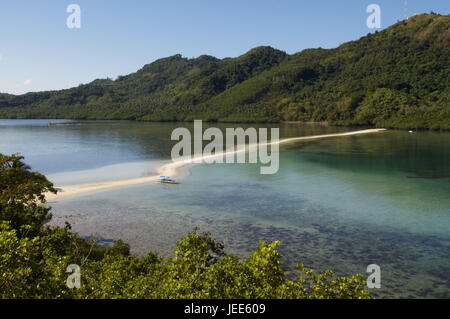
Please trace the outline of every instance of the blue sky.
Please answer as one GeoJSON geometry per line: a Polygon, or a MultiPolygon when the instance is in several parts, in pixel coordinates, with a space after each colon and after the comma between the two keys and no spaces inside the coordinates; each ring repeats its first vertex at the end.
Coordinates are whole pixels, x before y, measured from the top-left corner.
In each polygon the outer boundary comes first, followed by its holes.
{"type": "MultiPolygon", "coordinates": [[[[366,20],[370,13],[365,13],[368,5],[374,3],[381,7],[381,29],[386,27],[404,18],[405,0],[338,0],[332,1],[316,0],[312,1],[294,0],[220,0],[163,0],[131,0],[127,1],[107,0],[52,0],[28,1],[1,1],[0,10],[0,92],[19,94],[26,92],[67,88],[99,78],[113,78],[136,71],[144,65],[157,59],[179,53],[189,58],[207,54],[221,58],[238,56],[259,45],[267,45],[291,53],[314,47],[333,48],[344,42],[357,39],[375,30],[367,29],[366,20]],[[73,3],[81,7],[81,29],[70,29],[66,26],[67,6],[73,3]]],[[[442,14],[450,14],[450,0],[407,0],[407,16],[432,11],[442,14]]]]}

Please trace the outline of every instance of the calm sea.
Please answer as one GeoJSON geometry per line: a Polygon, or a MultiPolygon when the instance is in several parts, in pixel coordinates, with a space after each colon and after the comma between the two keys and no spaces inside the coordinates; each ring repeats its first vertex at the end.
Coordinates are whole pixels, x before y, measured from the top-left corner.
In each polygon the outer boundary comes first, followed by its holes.
{"type": "MultiPolygon", "coordinates": [[[[245,258],[262,241],[282,240],[283,261],[290,277],[294,278],[297,263],[302,262],[308,267],[319,270],[332,269],[342,275],[365,274],[367,265],[374,263],[381,267],[381,288],[373,292],[376,297],[424,297],[429,298],[450,297],[450,133],[393,131],[381,133],[298,142],[280,147],[280,169],[276,175],[259,175],[259,164],[206,164],[194,166],[184,173],[180,185],[151,184],[100,192],[50,203],[54,217],[52,223],[62,225],[66,220],[83,236],[95,235],[107,244],[120,237],[131,244],[133,252],[138,253],[154,250],[165,256],[171,255],[177,240],[197,226],[225,243],[228,251],[245,258]]],[[[171,147],[170,134],[174,128],[184,126],[192,129],[192,123],[140,123],[120,121],[0,120],[0,153],[21,153],[32,169],[43,173],[58,186],[154,175],[158,166],[170,160],[171,147]],[[49,122],[61,124],[48,126],[49,122]]],[[[280,138],[357,130],[353,128],[285,124],[281,125],[253,125],[253,127],[280,127],[280,138]]],[[[218,128],[250,126],[239,124],[214,124],[218,128]]]]}

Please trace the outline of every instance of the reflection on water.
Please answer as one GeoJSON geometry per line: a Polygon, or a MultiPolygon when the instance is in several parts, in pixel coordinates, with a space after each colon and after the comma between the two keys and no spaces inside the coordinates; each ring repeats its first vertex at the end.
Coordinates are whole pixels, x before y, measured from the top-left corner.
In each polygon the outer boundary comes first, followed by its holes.
{"type": "MultiPolygon", "coordinates": [[[[382,288],[375,293],[380,297],[450,297],[450,192],[449,173],[450,133],[389,131],[384,133],[298,142],[280,147],[280,171],[274,175],[260,175],[258,164],[199,165],[190,168],[190,175],[183,178],[180,185],[152,184],[101,192],[53,203],[54,223],[62,225],[67,219],[82,236],[98,235],[108,242],[119,237],[130,243],[134,252],[142,253],[150,249],[168,256],[174,247],[175,242],[195,226],[212,231],[214,236],[224,241],[229,250],[243,257],[257,247],[259,240],[281,240],[285,265],[293,276],[296,262],[303,261],[306,266],[317,269],[331,268],[342,274],[364,273],[368,264],[375,263],[381,266],[382,288]]],[[[0,119],[0,152],[7,153],[20,151],[34,168],[48,174],[56,183],[71,184],[142,176],[154,172],[155,167],[169,158],[171,146],[170,133],[176,127],[183,125],[192,129],[192,123],[84,122],[75,125],[47,126],[43,123],[15,126],[0,119]]],[[[315,126],[281,125],[279,137],[287,137],[348,131],[348,128],[315,126]]],[[[229,125],[217,125],[224,129],[229,125]]]]}

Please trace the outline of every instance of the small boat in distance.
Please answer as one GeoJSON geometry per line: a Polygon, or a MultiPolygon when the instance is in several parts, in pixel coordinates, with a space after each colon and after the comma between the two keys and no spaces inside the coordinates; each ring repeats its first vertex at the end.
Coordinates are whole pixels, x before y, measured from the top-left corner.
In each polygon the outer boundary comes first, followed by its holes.
{"type": "Polygon", "coordinates": [[[179,184],[179,182],[178,182],[173,179],[172,179],[168,176],[160,176],[160,180],[158,180],[162,183],[173,184],[179,184]]]}

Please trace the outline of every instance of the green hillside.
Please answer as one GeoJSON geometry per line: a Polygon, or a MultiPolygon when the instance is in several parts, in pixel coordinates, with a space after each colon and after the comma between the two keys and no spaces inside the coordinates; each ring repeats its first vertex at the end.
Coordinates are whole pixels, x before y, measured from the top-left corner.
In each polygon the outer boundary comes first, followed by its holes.
{"type": "Polygon", "coordinates": [[[15,96],[0,93],[0,118],[61,118],[84,119],[130,119],[154,121],[189,121],[195,119],[214,121],[252,122],[305,121],[327,121],[331,124],[344,125],[369,125],[400,128],[450,129],[450,17],[431,13],[413,16],[382,31],[370,34],[356,41],[348,42],[334,49],[310,49],[291,55],[269,47],[258,47],[237,58],[219,59],[206,55],[193,59],[188,59],[178,55],[158,60],[145,66],[135,73],[112,80],[96,80],[90,83],[66,90],[31,93],[15,96]]]}

